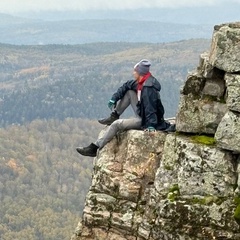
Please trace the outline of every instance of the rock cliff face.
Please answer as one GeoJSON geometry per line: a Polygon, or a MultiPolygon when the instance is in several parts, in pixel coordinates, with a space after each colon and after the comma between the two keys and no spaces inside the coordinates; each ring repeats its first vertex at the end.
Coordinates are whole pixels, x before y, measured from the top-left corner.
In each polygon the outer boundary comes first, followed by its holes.
{"type": "Polygon", "coordinates": [[[120,134],[100,151],[94,162],[94,168],[92,184],[86,198],[82,221],[77,228],[72,240],[102,239],[117,240],[159,240],[216,239],[240,239],[240,176],[240,44],[240,22],[215,26],[210,51],[201,55],[199,65],[194,73],[189,74],[181,91],[181,97],[176,122],[176,133],[157,132],[154,136],[141,131],[129,131],[120,134]]]}

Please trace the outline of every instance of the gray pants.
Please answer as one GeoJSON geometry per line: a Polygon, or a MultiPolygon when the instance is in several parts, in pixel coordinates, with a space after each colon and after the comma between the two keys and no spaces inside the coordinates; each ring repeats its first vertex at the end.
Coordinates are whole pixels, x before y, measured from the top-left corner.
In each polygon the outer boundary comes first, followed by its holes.
{"type": "Polygon", "coordinates": [[[99,138],[95,143],[100,149],[102,148],[110,141],[114,138],[118,132],[133,129],[137,130],[141,129],[141,119],[139,115],[138,116],[136,111],[137,109],[136,105],[138,100],[137,99],[137,95],[135,91],[129,90],[120,101],[119,100],[115,109],[120,116],[128,106],[131,105],[135,114],[135,118],[127,119],[119,119],[113,122],[108,128],[103,137],[99,138]]]}

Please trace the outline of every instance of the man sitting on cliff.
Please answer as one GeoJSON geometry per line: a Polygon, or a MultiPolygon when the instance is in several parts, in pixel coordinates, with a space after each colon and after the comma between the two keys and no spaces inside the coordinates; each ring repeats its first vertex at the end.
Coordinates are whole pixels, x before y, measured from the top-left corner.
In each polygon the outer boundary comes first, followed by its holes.
{"type": "Polygon", "coordinates": [[[143,129],[143,130],[151,132],[158,130],[164,130],[170,126],[170,124],[164,120],[164,109],[160,97],[160,92],[161,86],[155,77],[153,77],[149,71],[151,65],[150,61],[143,59],[134,66],[134,73],[133,71],[134,80],[130,80],[123,84],[112,96],[111,100],[109,100],[108,105],[112,111],[111,115],[107,118],[98,121],[100,123],[109,126],[103,137],[99,138],[95,143],[91,143],[89,146],[81,148],[80,147],[76,148],[77,152],[81,154],[81,155],[95,157],[97,153],[97,150],[102,148],[120,131],[124,131],[132,129],[139,130],[143,129]],[[119,117],[129,105],[131,105],[135,114],[135,118],[127,119],[119,119],[119,117]]]}

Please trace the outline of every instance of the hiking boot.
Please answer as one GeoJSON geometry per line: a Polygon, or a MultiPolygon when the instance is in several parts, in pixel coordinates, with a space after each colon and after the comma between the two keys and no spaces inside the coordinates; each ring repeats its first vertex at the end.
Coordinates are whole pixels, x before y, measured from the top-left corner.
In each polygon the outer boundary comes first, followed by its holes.
{"type": "Polygon", "coordinates": [[[98,120],[99,123],[105,125],[111,125],[114,121],[119,119],[119,114],[115,111],[113,112],[112,112],[110,116],[106,118],[98,120]]]}
{"type": "Polygon", "coordinates": [[[76,151],[80,154],[84,156],[95,157],[96,157],[97,153],[97,151],[99,147],[92,143],[89,146],[81,148],[79,147],[76,148],[76,151]]]}

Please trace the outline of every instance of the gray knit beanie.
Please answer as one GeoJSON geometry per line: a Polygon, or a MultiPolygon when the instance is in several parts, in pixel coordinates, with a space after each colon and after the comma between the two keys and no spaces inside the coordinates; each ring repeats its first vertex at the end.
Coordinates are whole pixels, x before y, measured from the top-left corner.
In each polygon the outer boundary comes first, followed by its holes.
{"type": "Polygon", "coordinates": [[[134,67],[134,70],[139,73],[140,76],[143,76],[148,73],[150,69],[151,63],[150,61],[146,59],[142,59],[141,61],[137,63],[134,67]]]}

